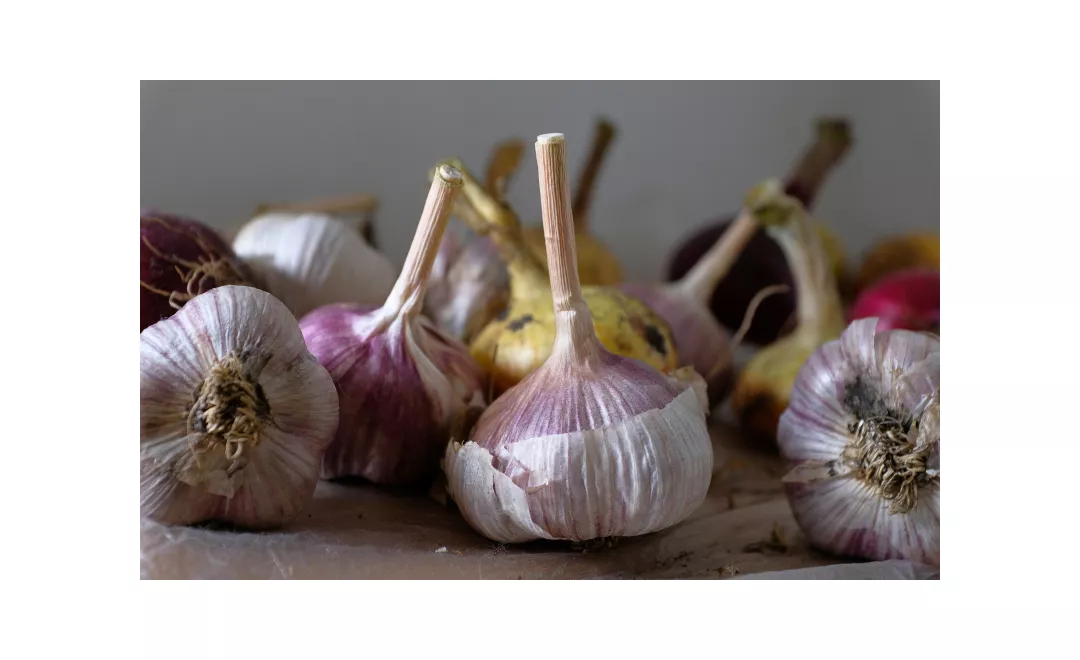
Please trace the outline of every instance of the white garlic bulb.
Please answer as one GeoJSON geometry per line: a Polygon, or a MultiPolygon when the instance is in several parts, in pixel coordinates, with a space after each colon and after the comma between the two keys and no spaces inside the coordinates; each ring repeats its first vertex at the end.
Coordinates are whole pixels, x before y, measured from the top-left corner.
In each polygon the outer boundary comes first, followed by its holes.
{"type": "Polygon", "coordinates": [[[155,324],[140,333],[141,514],[164,524],[190,524],[215,519],[254,529],[278,526],[300,514],[314,493],[324,452],[333,437],[338,421],[338,396],[330,375],[308,351],[296,320],[283,304],[264,291],[244,286],[222,286],[197,296],[171,317],[155,324]]]}
{"type": "Polygon", "coordinates": [[[498,542],[521,542],[541,538],[579,541],[616,536],[634,536],[664,529],[684,519],[704,500],[711,478],[714,457],[706,423],[705,382],[690,368],[671,378],[639,361],[615,355],[604,348],[594,330],[591,314],[582,296],[576,261],[573,221],[566,186],[565,143],[561,134],[541,136],[536,144],[550,276],[556,316],[556,339],[549,360],[496,400],[479,419],[467,443],[455,442],[448,448],[444,462],[449,492],[473,529],[498,542]]]}
{"type": "Polygon", "coordinates": [[[396,270],[387,258],[367,244],[355,230],[339,219],[323,213],[270,212],[254,218],[240,230],[233,242],[233,250],[251,266],[272,293],[284,303],[297,319],[319,306],[336,303],[380,304],[391,291],[397,276],[396,270]]]}
{"type": "Polygon", "coordinates": [[[854,321],[839,338],[819,348],[799,370],[788,407],[779,420],[778,441],[782,455],[793,467],[783,481],[796,521],[814,546],[841,555],[880,560],[899,559],[938,565],[940,550],[940,429],[939,340],[927,334],[903,330],[878,332],[876,317],[854,321]]]}

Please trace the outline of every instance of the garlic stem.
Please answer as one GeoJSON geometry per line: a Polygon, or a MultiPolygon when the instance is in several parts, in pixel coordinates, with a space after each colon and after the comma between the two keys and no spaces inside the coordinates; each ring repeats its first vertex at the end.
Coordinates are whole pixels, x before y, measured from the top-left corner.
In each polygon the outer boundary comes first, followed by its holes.
{"type": "Polygon", "coordinates": [[[796,288],[796,312],[799,329],[816,333],[830,333],[835,329],[837,334],[843,329],[844,323],[843,311],[834,275],[822,242],[811,224],[810,219],[801,205],[795,205],[789,209],[789,214],[779,227],[771,228],[771,232],[784,252],[792,272],[796,288]]]}
{"type": "Polygon", "coordinates": [[[573,215],[576,220],[575,229],[579,232],[587,232],[589,206],[591,202],[597,176],[615,135],[615,127],[611,122],[605,119],[600,119],[595,125],[591,147],[586,163],[578,180],[576,191],[571,208],[573,215]]]}
{"type": "Polygon", "coordinates": [[[565,137],[559,133],[539,135],[535,146],[537,159],[541,205],[550,280],[556,320],[556,334],[552,356],[560,355],[580,363],[598,354],[600,345],[593,326],[592,316],[582,294],[577,264],[575,230],[567,178],[565,137]]]}
{"type": "Polygon", "coordinates": [[[824,118],[817,121],[815,142],[803,154],[788,180],[785,192],[807,207],[811,205],[826,175],[844,155],[851,143],[850,127],[847,121],[840,119],[824,118]]]}
{"type": "Polygon", "coordinates": [[[708,304],[718,284],[731,270],[746,245],[758,230],[757,220],[753,213],[744,208],[736,219],[709,250],[679,282],[675,285],[686,294],[704,304],[708,304]]]}
{"type": "Polygon", "coordinates": [[[400,274],[384,306],[386,310],[406,317],[415,315],[421,310],[429,276],[436,257],[456,193],[462,186],[462,175],[458,170],[444,163],[438,167],[430,188],[413,241],[400,274]]]}
{"type": "Polygon", "coordinates": [[[455,212],[473,231],[490,237],[504,262],[508,271],[512,298],[524,298],[533,292],[548,288],[548,275],[545,267],[526,246],[519,219],[514,211],[507,205],[489,194],[463,165],[455,161],[454,165],[460,172],[462,179],[462,196],[466,203],[455,206],[455,212]]]}

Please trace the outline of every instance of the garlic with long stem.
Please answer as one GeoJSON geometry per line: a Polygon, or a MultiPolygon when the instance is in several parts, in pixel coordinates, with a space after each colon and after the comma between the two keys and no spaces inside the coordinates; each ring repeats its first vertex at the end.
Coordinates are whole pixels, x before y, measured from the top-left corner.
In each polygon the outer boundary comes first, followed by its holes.
{"type": "Polygon", "coordinates": [[[196,296],[175,314],[140,333],[141,515],[165,524],[190,524],[214,519],[250,528],[268,528],[283,524],[301,512],[314,492],[324,451],[338,424],[338,398],[331,377],[307,350],[297,323],[287,308],[270,294],[250,287],[227,285],[196,296]]]}
{"type": "MultiPolygon", "coordinates": [[[[462,239],[448,230],[445,234],[434,264],[424,305],[426,313],[440,329],[456,339],[468,343],[507,306],[510,293],[509,274],[490,236],[473,234],[469,239],[462,239]]],[[[508,140],[497,145],[489,161],[485,176],[484,189],[492,198],[502,200],[508,180],[518,167],[524,148],[521,140],[508,140]]]]}
{"type": "Polygon", "coordinates": [[[802,205],[797,200],[784,195],[770,213],[758,214],[758,220],[784,251],[795,281],[797,326],[794,331],[756,353],[748,362],[738,377],[732,396],[732,404],[743,428],[758,437],[774,439],[779,418],[787,405],[797,373],[808,357],[824,343],[839,336],[847,324],[835,277],[822,243],[802,205]]]}
{"type": "MultiPolygon", "coordinates": [[[[477,232],[491,237],[506,265],[510,279],[510,298],[506,309],[470,342],[471,355],[491,377],[495,392],[502,392],[542,365],[551,353],[557,327],[547,270],[525,244],[517,216],[508,204],[489,195],[457,160],[452,160],[463,176],[462,200],[455,207],[455,214],[477,232]]],[[[668,371],[677,368],[677,356],[667,323],[643,303],[613,287],[587,287],[582,287],[582,294],[590,310],[596,334],[607,349],[617,354],[638,359],[657,369],[668,371]]]]}
{"type": "Polygon", "coordinates": [[[544,364],[494,402],[480,417],[468,442],[449,445],[444,463],[450,493],[471,526],[486,537],[499,542],[521,542],[539,538],[581,541],[606,537],[639,535],[670,527],[686,517],[703,501],[711,478],[713,454],[705,419],[704,382],[691,370],[671,378],[638,361],[610,353],[599,340],[579,282],[565,168],[565,142],[561,134],[540,135],[536,145],[544,226],[547,236],[550,282],[556,327],[553,350],[544,364]]]}
{"type": "Polygon", "coordinates": [[[781,417],[778,433],[780,452],[793,468],[782,480],[795,517],[811,544],[838,555],[875,559],[904,559],[938,565],[940,549],[940,408],[939,341],[925,333],[904,330],[878,331],[878,318],[855,320],[838,339],[824,345],[801,367],[792,392],[790,405],[781,417]]]}
{"type": "Polygon", "coordinates": [[[461,176],[451,167],[441,166],[433,181],[410,250],[395,286],[381,307],[339,304],[319,308],[301,319],[300,327],[310,349],[335,380],[340,397],[340,424],[335,438],[324,456],[322,477],[361,477],[378,484],[413,485],[427,480],[437,472],[439,460],[452,433],[466,424],[471,411],[483,405],[483,376],[463,345],[442,333],[421,313],[427,282],[461,176]]]}
{"type": "Polygon", "coordinates": [[[273,293],[299,318],[316,307],[334,303],[378,304],[389,294],[395,279],[395,270],[387,258],[367,244],[359,234],[341,220],[326,213],[274,211],[256,217],[245,225],[234,239],[233,249],[256,273],[273,293]]]}
{"type": "Polygon", "coordinates": [[[768,213],[770,205],[775,205],[782,193],[779,182],[770,180],[756,186],[747,194],[742,211],[710,249],[687,274],[674,283],[657,285],[638,283],[623,283],[619,288],[644,302],[670,325],[681,365],[691,366],[707,380],[709,401],[714,406],[724,399],[732,383],[732,342],[727,332],[714,317],[708,305],[716,286],[728,273],[744,247],[758,229],[756,214],[768,213]]]}

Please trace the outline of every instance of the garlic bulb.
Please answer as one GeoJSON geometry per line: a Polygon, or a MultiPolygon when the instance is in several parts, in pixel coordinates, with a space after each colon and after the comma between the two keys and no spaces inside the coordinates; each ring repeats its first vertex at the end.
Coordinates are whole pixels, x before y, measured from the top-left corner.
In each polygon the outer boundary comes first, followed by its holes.
{"type": "Polygon", "coordinates": [[[548,360],[498,399],[481,415],[467,443],[454,442],[448,447],[444,463],[450,493],[470,525],[483,535],[498,542],[520,542],[542,538],[580,541],[615,536],[633,536],[664,529],[681,521],[703,501],[711,479],[713,455],[706,423],[704,382],[690,369],[669,377],[639,361],[612,354],[599,341],[578,278],[572,217],[567,193],[564,138],[559,134],[539,136],[536,147],[556,325],[555,342],[548,360]]]}
{"type": "Polygon", "coordinates": [[[755,214],[770,212],[770,205],[776,205],[782,193],[779,182],[770,180],[758,185],[747,195],[743,210],[735,221],[728,226],[718,240],[687,274],[674,283],[658,285],[638,283],[623,283],[619,288],[645,303],[667,322],[671,328],[680,365],[692,367],[707,380],[709,400],[714,407],[724,399],[733,382],[733,346],[728,333],[715,318],[707,305],[717,285],[731,269],[746,245],[759,228],[755,214]]]}
{"type": "Polygon", "coordinates": [[[782,416],[777,435],[782,455],[793,467],[783,481],[795,518],[813,546],[841,555],[881,560],[902,559],[938,565],[940,550],[940,412],[939,341],[928,334],[903,330],[877,332],[877,318],[855,320],[839,338],[818,349],[799,371],[789,406],[782,416]]]}
{"type": "Polygon", "coordinates": [[[738,377],[732,395],[732,403],[743,429],[763,439],[774,441],[779,418],[786,407],[798,371],[809,356],[826,342],[839,337],[847,324],[836,280],[825,249],[809,217],[796,199],[784,195],[768,214],[758,214],[758,219],[765,229],[780,245],[791,268],[796,286],[796,308],[797,324],[795,330],[756,353],[747,363],[738,377]]]}
{"type": "Polygon", "coordinates": [[[395,271],[388,259],[368,245],[356,231],[337,218],[321,213],[272,212],[255,217],[243,227],[234,240],[233,248],[237,255],[244,259],[267,285],[269,291],[277,297],[299,318],[316,307],[333,303],[379,304],[389,294],[395,279],[395,271]]]}
{"type": "Polygon", "coordinates": [[[336,304],[317,309],[300,320],[300,326],[308,346],[335,381],[340,397],[340,422],[335,439],[324,456],[322,475],[325,479],[357,475],[379,484],[411,485],[422,482],[437,474],[439,460],[451,435],[466,424],[472,408],[483,406],[483,375],[462,344],[444,335],[420,312],[430,271],[444,230],[454,194],[461,185],[461,174],[444,165],[435,177],[405,265],[385,304],[376,308],[351,304],[336,304]]]}
{"type": "Polygon", "coordinates": [[[308,351],[294,317],[284,305],[266,292],[248,287],[228,285],[197,295],[173,316],[142,331],[140,341],[141,515],[165,524],[188,524],[215,519],[250,528],[272,528],[297,516],[311,498],[318,480],[320,462],[338,424],[338,398],[330,376],[308,351]]]}

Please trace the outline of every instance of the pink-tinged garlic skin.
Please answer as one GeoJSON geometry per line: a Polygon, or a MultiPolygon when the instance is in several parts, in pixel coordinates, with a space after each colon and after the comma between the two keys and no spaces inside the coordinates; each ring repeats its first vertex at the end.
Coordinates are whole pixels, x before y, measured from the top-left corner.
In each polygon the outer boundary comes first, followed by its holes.
{"type": "Polygon", "coordinates": [[[704,500],[712,476],[713,454],[705,419],[704,383],[693,371],[669,378],[634,360],[604,352],[587,368],[571,367],[552,359],[494,402],[476,423],[469,443],[448,446],[445,464],[451,495],[472,527],[490,539],[501,542],[522,542],[541,538],[580,541],[604,537],[640,535],[664,529],[683,520],[704,500]]]}
{"type": "Polygon", "coordinates": [[[332,378],[308,351],[294,317],[284,305],[268,293],[248,287],[223,286],[197,296],[171,317],[141,332],[140,351],[141,383],[140,419],[141,515],[161,523],[182,525],[214,520],[254,529],[277,527],[296,517],[310,501],[318,480],[323,453],[331,440],[338,424],[338,401],[332,378]],[[268,404],[268,417],[260,425],[258,443],[244,450],[242,466],[232,465],[220,448],[200,455],[197,463],[191,446],[200,436],[189,431],[188,418],[194,403],[194,393],[220,359],[238,353],[258,352],[267,360],[258,372],[258,385],[268,404]]]}
{"type": "Polygon", "coordinates": [[[714,407],[723,401],[729,393],[734,382],[733,361],[733,352],[729,335],[712,314],[702,303],[681,291],[675,286],[659,286],[636,283],[624,283],[618,286],[622,291],[643,302],[659,315],[671,328],[677,354],[681,365],[692,367],[706,380],[709,400],[714,407]]]}
{"type": "Polygon", "coordinates": [[[824,345],[804,364],[797,377],[789,406],[780,419],[778,441],[781,453],[793,468],[783,481],[796,520],[812,544],[837,555],[880,560],[901,559],[936,565],[940,564],[939,341],[925,334],[902,330],[878,331],[876,317],[853,322],[839,339],[824,345]],[[860,418],[853,409],[853,391],[864,392],[860,397],[917,419],[915,448],[927,451],[925,479],[917,489],[916,505],[909,510],[889,513],[893,502],[884,498],[872,480],[868,482],[843,454],[854,438],[853,430],[860,418]],[[860,389],[851,389],[860,378],[860,389]]]}
{"type": "Polygon", "coordinates": [[[439,462],[455,426],[479,397],[482,402],[483,376],[463,345],[439,331],[429,320],[418,315],[409,320],[398,316],[383,325],[383,309],[357,305],[341,304],[322,307],[303,318],[299,324],[309,347],[333,378],[340,396],[340,421],[337,434],[324,456],[322,477],[328,479],[350,476],[362,477],[376,484],[413,485],[430,480],[438,470],[439,462]]]}

